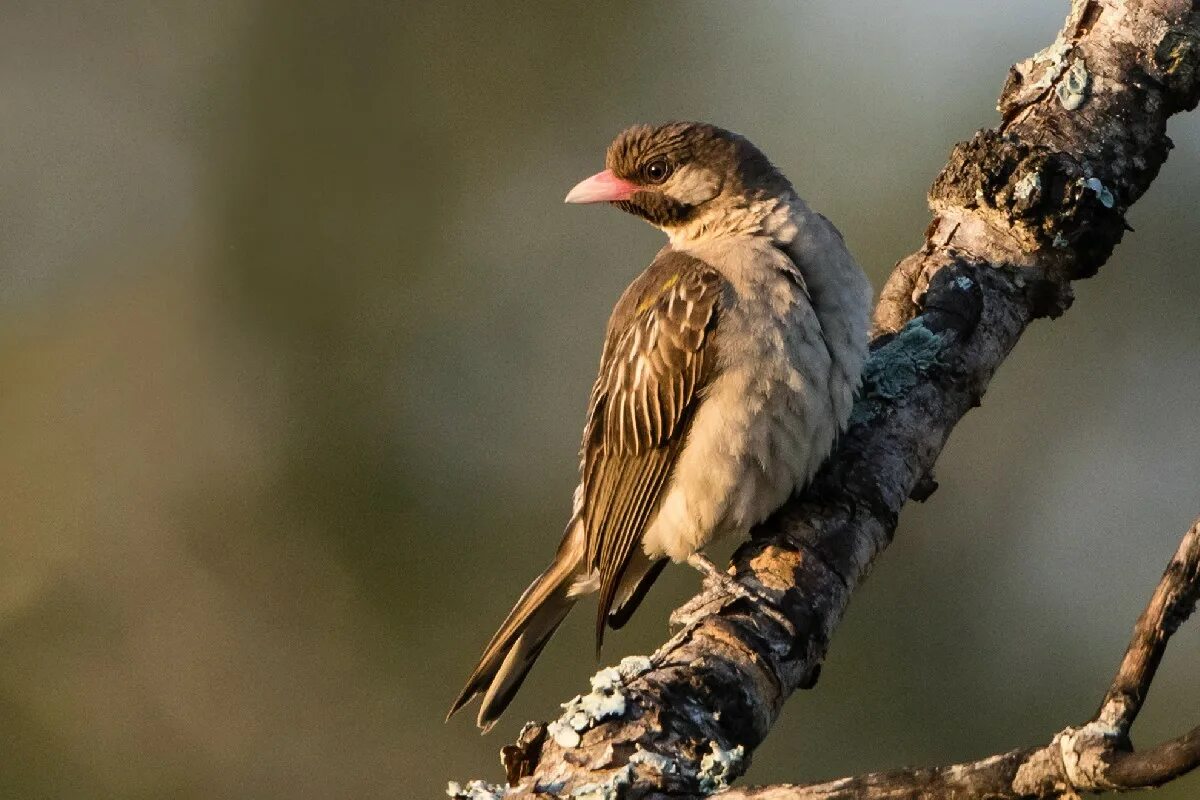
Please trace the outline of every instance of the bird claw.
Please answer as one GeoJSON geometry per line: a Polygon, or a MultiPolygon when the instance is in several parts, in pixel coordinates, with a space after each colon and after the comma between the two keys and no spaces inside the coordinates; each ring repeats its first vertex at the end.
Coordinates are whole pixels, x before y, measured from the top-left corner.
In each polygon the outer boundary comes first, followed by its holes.
{"type": "Polygon", "coordinates": [[[698,552],[686,559],[688,563],[703,574],[705,590],[674,611],[670,617],[670,624],[685,627],[684,634],[695,628],[704,617],[737,599],[746,599],[757,609],[771,618],[786,631],[794,632],[794,624],[775,608],[773,599],[738,582],[727,572],[721,570],[709,559],[698,552]],[[718,589],[716,598],[709,590],[718,589]]]}
{"type": "Polygon", "coordinates": [[[684,604],[672,612],[669,619],[671,626],[675,627],[692,628],[703,618],[723,605],[725,598],[711,596],[705,590],[693,597],[684,604]]]}

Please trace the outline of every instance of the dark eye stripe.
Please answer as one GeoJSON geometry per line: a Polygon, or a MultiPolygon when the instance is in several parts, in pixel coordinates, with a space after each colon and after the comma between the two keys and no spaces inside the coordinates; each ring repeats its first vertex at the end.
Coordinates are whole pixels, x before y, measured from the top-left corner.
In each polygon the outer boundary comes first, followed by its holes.
{"type": "Polygon", "coordinates": [[[631,200],[618,201],[615,205],[628,213],[632,213],[658,226],[680,224],[692,218],[696,211],[696,207],[681,202],[661,192],[654,190],[645,190],[637,193],[631,200]]]}

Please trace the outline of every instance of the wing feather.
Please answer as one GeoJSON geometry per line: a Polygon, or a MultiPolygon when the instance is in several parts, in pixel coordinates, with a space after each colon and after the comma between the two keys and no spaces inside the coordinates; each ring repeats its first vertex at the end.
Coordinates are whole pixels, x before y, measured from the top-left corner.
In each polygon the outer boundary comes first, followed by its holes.
{"type": "Polygon", "coordinates": [[[698,391],[710,376],[714,349],[713,336],[723,284],[718,273],[690,256],[666,250],[622,298],[610,326],[599,375],[593,389],[582,451],[582,516],[586,533],[588,569],[599,573],[600,597],[597,619],[597,646],[601,640],[605,618],[613,604],[625,568],[659,502],[682,444],[698,391]]]}

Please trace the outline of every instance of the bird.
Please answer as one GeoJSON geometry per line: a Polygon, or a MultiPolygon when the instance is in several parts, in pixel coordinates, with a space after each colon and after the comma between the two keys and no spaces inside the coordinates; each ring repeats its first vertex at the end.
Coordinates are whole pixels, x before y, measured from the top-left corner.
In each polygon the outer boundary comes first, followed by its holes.
{"type": "Polygon", "coordinates": [[[606,628],[624,626],[668,562],[690,563],[712,580],[733,581],[701,552],[723,536],[747,533],[808,483],[847,424],[867,353],[871,286],[834,225],[799,198],[791,182],[745,137],[705,122],[674,122],[627,127],[607,147],[605,169],[575,185],[564,199],[569,204],[609,203],[664,231],[669,241],[620,296],[606,327],[598,375],[591,391],[580,451],[580,474],[566,530],[550,565],[525,590],[486,647],[446,719],[482,692],[477,724],[486,734],[510,703],[539,654],[572,607],[584,595],[599,593],[595,630],[597,654],[606,628]]]}

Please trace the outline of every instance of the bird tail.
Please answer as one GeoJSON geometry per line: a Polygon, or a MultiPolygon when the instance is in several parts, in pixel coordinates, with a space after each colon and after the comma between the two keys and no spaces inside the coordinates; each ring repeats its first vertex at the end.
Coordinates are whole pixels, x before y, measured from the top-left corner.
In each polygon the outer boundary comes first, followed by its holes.
{"type": "Polygon", "coordinates": [[[581,523],[573,522],[549,567],[533,581],[521,596],[485,649],[477,665],[447,714],[447,719],[479,693],[485,692],[476,722],[485,733],[491,728],[514,697],[525,677],[551,636],[576,602],[577,596],[570,590],[580,573],[583,559],[583,532],[581,523]]]}

